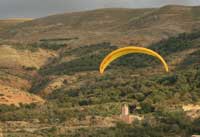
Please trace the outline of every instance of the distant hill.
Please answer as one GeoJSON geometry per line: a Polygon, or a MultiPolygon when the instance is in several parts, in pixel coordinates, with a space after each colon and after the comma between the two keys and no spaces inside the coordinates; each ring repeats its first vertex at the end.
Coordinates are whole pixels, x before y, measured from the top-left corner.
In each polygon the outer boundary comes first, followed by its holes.
{"type": "Polygon", "coordinates": [[[68,38],[75,37],[80,38],[69,45],[76,45],[91,44],[98,43],[106,41],[119,45],[130,44],[137,44],[148,45],[151,43],[159,41],[159,40],[168,38],[170,36],[174,36],[180,33],[186,32],[190,32],[192,30],[200,28],[200,17],[199,13],[200,7],[195,7],[181,6],[172,5],[154,9],[101,9],[90,11],[69,13],[59,14],[37,19],[23,23],[21,23],[16,26],[12,27],[3,33],[2,37],[7,38],[11,40],[20,41],[32,42],[37,41],[41,39],[48,38],[68,38]]]}
{"type": "Polygon", "coordinates": [[[12,27],[20,23],[24,23],[22,22],[33,20],[30,18],[13,18],[9,19],[0,19],[0,31],[2,31],[9,28],[10,27],[12,27]]]}

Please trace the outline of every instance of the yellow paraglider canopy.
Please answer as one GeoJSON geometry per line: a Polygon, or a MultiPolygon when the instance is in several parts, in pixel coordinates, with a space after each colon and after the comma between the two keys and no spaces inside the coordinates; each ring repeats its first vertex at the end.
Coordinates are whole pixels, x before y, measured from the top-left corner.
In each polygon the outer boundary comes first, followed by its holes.
{"type": "Polygon", "coordinates": [[[120,57],[131,53],[140,53],[147,54],[153,56],[157,58],[161,61],[164,66],[166,72],[168,72],[169,71],[167,63],[165,61],[159,54],[152,50],[145,48],[141,47],[129,46],[130,47],[126,47],[118,49],[108,54],[103,60],[100,65],[100,72],[102,75],[104,71],[111,62],[120,57]]]}

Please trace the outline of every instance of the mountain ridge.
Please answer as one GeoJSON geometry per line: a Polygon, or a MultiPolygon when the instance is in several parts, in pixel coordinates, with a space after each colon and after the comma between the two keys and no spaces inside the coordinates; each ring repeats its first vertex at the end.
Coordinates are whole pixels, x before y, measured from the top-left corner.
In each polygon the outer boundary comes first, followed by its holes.
{"type": "Polygon", "coordinates": [[[19,24],[15,27],[13,27],[9,30],[8,28],[2,35],[2,37],[7,38],[12,41],[25,41],[30,43],[38,41],[41,39],[50,38],[61,38],[78,37],[79,39],[73,42],[75,44],[70,43],[69,45],[73,46],[77,45],[90,44],[100,43],[106,41],[121,46],[125,44],[139,44],[145,46],[157,42],[170,36],[175,36],[181,33],[185,32],[189,32],[196,29],[200,28],[200,19],[198,13],[200,7],[180,6],[165,6],[160,8],[154,9],[101,9],[89,11],[67,13],[63,14],[59,14],[37,19],[19,24]]]}

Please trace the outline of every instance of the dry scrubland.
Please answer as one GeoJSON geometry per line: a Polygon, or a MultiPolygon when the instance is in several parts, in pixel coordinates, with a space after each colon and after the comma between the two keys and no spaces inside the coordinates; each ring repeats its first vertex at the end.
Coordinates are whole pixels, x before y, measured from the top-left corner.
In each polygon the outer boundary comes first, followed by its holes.
{"type": "Polygon", "coordinates": [[[59,137],[70,136],[80,136],[84,137],[91,136],[110,137],[122,136],[127,137],[131,136],[172,137],[187,137],[191,135],[200,133],[200,107],[199,109],[200,101],[200,43],[200,7],[175,6],[171,5],[156,9],[102,9],[91,11],[61,14],[32,20],[22,19],[4,20],[0,20],[0,122],[0,126],[5,136],[19,137],[28,136],[32,137],[45,136],[59,137]],[[128,44],[135,44],[148,47],[160,53],[166,60],[170,67],[170,73],[165,74],[161,65],[154,58],[143,55],[129,55],[113,63],[103,76],[99,74],[98,69],[99,64],[105,55],[116,48],[125,46],[128,44]],[[132,113],[137,116],[144,117],[143,121],[135,121],[132,125],[127,125],[119,122],[118,117],[120,113],[120,108],[122,103],[133,104],[137,105],[137,109],[132,113]]]}

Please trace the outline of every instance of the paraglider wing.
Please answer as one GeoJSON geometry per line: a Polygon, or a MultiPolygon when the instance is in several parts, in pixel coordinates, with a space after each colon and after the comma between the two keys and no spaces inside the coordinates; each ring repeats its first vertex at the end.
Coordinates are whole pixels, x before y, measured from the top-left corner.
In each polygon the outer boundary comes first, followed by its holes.
{"type": "Polygon", "coordinates": [[[131,47],[126,47],[118,49],[108,54],[103,60],[100,65],[100,72],[102,75],[104,71],[111,62],[120,57],[131,53],[140,53],[147,54],[153,56],[157,58],[161,61],[164,66],[166,72],[168,72],[169,71],[167,63],[165,61],[159,54],[152,50],[145,48],[141,47],[129,46],[131,47]]]}

